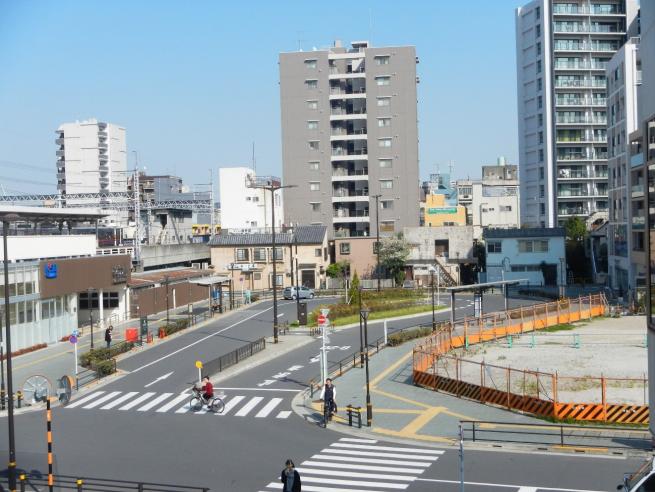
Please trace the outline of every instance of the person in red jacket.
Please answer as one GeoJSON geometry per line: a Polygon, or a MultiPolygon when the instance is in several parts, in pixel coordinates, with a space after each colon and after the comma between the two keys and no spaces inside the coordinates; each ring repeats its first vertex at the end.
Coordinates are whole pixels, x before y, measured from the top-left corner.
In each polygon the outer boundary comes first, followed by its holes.
{"type": "Polygon", "coordinates": [[[208,403],[212,399],[214,395],[213,390],[213,386],[210,380],[209,376],[204,376],[203,379],[203,383],[204,383],[201,389],[203,392],[203,397],[208,403]]]}

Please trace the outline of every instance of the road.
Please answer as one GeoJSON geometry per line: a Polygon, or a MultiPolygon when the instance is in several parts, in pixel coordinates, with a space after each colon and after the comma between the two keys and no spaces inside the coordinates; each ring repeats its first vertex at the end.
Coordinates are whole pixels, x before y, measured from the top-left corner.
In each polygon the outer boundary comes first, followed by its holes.
{"type": "MultiPolygon", "coordinates": [[[[96,390],[85,393],[66,407],[53,410],[53,432],[56,472],[61,474],[204,486],[213,490],[266,491],[278,490],[279,473],[288,457],[295,461],[305,478],[303,490],[320,492],[405,489],[411,491],[456,490],[459,470],[457,450],[437,450],[419,445],[363,442],[304,421],[291,411],[291,400],[319,371],[317,359],[319,340],[219,383],[226,396],[226,411],[219,415],[189,410],[185,393],[198,376],[193,361],[213,359],[259,337],[270,335],[272,306],[268,301],[218,319],[203,327],[123,360],[119,365],[126,375],[96,390]]],[[[553,488],[576,490],[613,490],[623,474],[638,467],[637,461],[569,456],[522,455],[503,452],[467,451],[465,459],[466,480],[484,485],[469,485],[466,490],[520,490],[524,492],[553,488]]],[[[46,470],[45,413],[33,412],[16,417],[18,465],[25,470],[46,470]]],[[[329,362],[334,362],[358,349],[360,332],[356,328],[341,330],[331,335],[329,362]]],[[[431,321],[430,315],[390,322],[391,330],[431,321]]],[[[295,302],[280,302],[280,319],[295,320],[295,302]]],[[[463,295],[456,305],[458,317],[472,313],[471,298],[463,295]]],[[[382,336],[382,323],[370,323],[369,340],[382,336]]],[[[491,295],[484,306],[488,310],[501,308],[503,300],[491,295]]],[[[6,438],[0,440],[0,454],[7,449],[6,438]]],[[[449,319],[449,312],[441,312],[437,319],[449,319]]],[[[325,300],[312,300],[310,309],[325,300]]]]}

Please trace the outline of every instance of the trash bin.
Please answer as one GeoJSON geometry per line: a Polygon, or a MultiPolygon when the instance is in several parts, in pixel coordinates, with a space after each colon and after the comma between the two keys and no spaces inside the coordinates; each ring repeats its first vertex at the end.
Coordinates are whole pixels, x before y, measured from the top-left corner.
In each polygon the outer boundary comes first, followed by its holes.
{"type": "Polygon", "coordinates": [[[300,302],[298,308],[298,320],[300,325],[307,325],[307,303],[305,302],[300,302]]]}

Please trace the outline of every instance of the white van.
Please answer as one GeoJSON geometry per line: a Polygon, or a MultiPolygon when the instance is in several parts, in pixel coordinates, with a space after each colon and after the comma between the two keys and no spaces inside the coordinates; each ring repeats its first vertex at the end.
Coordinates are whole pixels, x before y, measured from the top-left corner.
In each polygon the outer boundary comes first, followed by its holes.
{"type": "Polygon", "coordinates": [[[647,462],[636,472],[631,476],[625,476],[623,484],[617,486],[617,490],[628,492],[655,492],[655,457],[653,459],[647,462]]]}

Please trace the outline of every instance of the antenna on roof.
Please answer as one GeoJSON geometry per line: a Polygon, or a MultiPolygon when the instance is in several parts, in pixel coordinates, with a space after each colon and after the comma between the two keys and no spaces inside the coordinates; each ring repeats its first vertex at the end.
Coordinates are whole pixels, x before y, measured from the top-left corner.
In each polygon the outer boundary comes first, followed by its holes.
{"type": "Polygon", "coordinates": [[[449,173],[452,180],[455,165],[454,160],[450,160],[449,165],[449,173]]]}

